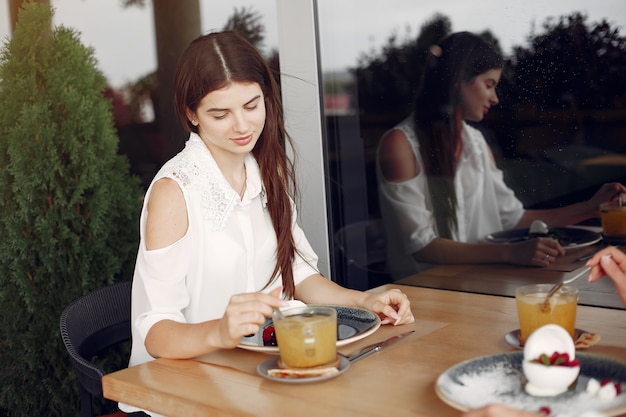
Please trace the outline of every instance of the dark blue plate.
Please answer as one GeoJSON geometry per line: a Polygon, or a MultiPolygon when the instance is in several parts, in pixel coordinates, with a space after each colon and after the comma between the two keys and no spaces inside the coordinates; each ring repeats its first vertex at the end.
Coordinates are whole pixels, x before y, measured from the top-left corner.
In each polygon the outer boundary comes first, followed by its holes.
{"type": "MultiPolygon", "coordinates": [[[[380,318],[374,313],[369,310],[357,307],[345,306],[333,306],[337,311],[337,322],[338,326],[337,343],[338,347],[346,345],[354,342],[372,334],[380,327],[381,323],[380,318]]],[[[278,346],[264,346],[262,334],[265,328],[274,324],[271,319],[267,319],[265,323],[256,334],[242,338],[238,347],[245,349],[278,354],[278,346]]]]}

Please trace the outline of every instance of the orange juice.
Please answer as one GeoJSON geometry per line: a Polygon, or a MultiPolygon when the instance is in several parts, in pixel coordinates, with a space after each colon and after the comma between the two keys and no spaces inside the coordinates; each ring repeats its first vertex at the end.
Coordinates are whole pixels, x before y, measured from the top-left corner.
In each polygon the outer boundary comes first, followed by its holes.
{"type": "Polygon", "coordinates": [[[520,287],[516,291],[516,300],[518,315],[520,326],[520,341],[523,345],[532,332],[543,325],[550,324],[556,324],[562,327],[575,339],[575,326],[578,297],[578,291],[576,287],[565,286],[551,297],[549,301],[549,308],[544,308],[544,302],[552,284],[538,284],[520,287]]]}
{"type": "Polygon", "coordinates": [[[334,362],[337,357],[336,349],[337,337],[337,322],[336,311],[333,307],[311,306],[288,309],[282,313],[282,317],[274,315],[274,327],[281,360],[286,367],[299,368],[308,368],[323,365],[334,362]]]}
{"type": "Polygon", "coordinates": [[[626,236],[626,206],[620,206],[617,202],[601,203],[600,210],[601,220],[603,232],[606,236],[626,236]]]}

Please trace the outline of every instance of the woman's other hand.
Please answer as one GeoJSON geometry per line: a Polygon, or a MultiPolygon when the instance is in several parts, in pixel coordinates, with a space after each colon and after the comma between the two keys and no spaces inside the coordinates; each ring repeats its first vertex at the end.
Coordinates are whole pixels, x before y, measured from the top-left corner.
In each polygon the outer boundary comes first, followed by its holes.
{"type": "Polygon", "coordinates": [[[381,317],[381,324],[391,324],[396,325],[413,323],[415,319],[411,311],[409,298],[403,292],[398,289],[392,289],[379,293],[367,293],[363,307],[367,308],[373,311],[381,317]]]}
{"type": "Polygon", "coordinates": [[[314,274],[306,279],[296,286],[296,298],[308,304],[333,304],[358,306],[372,311],[380,317],[382,324],[406,324],[414,322],[414,318],[410,308],[410,302],[407,296],[398,289],[394,289],[378,292],[365,292],[342,287],[336,283],[318,274],[314,274]]]}

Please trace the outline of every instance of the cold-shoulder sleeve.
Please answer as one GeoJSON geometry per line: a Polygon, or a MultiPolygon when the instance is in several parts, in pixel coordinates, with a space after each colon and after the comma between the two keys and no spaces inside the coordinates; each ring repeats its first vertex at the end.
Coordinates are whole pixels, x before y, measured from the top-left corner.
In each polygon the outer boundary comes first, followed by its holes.
{"type": "MultiPolygon", "coordinates": [[[[145,241],[148,212],[148,203],[155,180],[147,191],[140,219],[140,229],[141,239],[136,261],[133,282],[133,337],[140,337],[142,346],[146,336],[153,325],[162,320],[171,320],[179,322],[186,322],[184,311],[191,301],[186,286],[186,281],[189,271],[190,260],[193,253],[193,234],[188,230],[182,238],[168,246],[152,250],[147,250],[145,241]]],[[[169,176],[181,186],[187,208],[190,204],[189,195],[177,176],[169,176]]]]}
{"type": "Polygon", "coordinates": [[[143,248],[139,249],[136,265],[134,286],[133,290],[135,294],[134,301],[137,305],[133,307],[142,312],[136,316],[135,327],[144,341],[149,330],[156,323],[165,319],[181,322],[186,321],[182,312],[189,304],[189,297],[185,284],[185,280],[189,263],[188,256],[192,253],[190,237],[188,233],[178,241],[167,247],[155,250],[147,250],[143,248]]]}

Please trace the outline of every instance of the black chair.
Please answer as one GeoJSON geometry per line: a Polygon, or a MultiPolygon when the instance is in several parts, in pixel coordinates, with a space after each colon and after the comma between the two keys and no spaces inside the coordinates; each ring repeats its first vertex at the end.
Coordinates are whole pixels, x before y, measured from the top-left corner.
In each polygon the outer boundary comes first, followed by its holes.
{"type": "MultiPolygon", "coordinates": [[[[131,339],[130,319],[131,311],[131,281],[126,281],[101,288],[80,297],[65,308],[60,317],[60,329],[63,342],[70,356],[79,383],[81,408],[81,417],[92,417],[92,397],[103,398],[101,378],[106,373],[103,368],[92,361],[94,356],[105,349],[131,339]]],[[[127,414],[119,412],[110,416],[122,416],[127,414]]]]}

